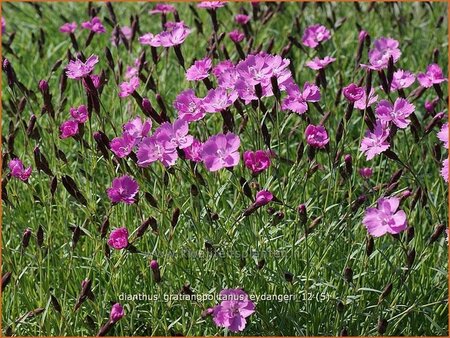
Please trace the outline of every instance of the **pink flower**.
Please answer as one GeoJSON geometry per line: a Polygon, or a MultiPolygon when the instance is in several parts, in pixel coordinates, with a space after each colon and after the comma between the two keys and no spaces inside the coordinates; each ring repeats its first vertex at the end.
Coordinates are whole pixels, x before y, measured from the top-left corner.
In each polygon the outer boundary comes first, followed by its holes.
{"type": "Polygon", "coordinates": [[[223,88],[213,89],[209,90],[205,98],[203,99],[201,104],[204,110],[209,113],[221,112],[231,106],[237,99],[238,95],[236,91],[230,91],[223,88]]]}
{"type": "Polygon", "coordinates": [[[448,159],[445,159],[442,163],[441,175],[448,184],[449,176],[449,163],[448,159]]]}
{"type": "Polygon", "coordinates": [[[371,177],[373,173],[373,169],[368,167],[364,167],[359,170],[359,174],[364,178],[367,179],[371,177]]]}
{"type": "Polygon", "coordinates": [[[124,134],[120,137],[113,138],[110,142],[110,146],[111,150],[117,157],[122,158],[128,156],[131,152],[135,144],[136,140],[134,137],[127,133],[122,133],[124,134]]]}
{"type": "Polygon", "coordinates": [[[253,175],[261,172],[267,169],[271,164],[271,155],[269,151],[259,150],[258,150],[254,152],[252,151],[245,151],[243,157],[245,166],[252,171],[253,175]]]}
{"type": "Polygon", "coordinates": [[[167,47],[165,48],[181,45],[185,40],[190,33],[190,29],[186,26],[185,26],[183,22],[171,23],[173,22],[169,22],[165,25],[171,28],[158,34],[155,38],[157,42],[156,43],[157,46],[155,46],[155,41],[152,42],[155,47],[160,46],[167,47]]]}
{"type": "Polygon", "coordinates": [[[343,94],[346,99],[350,102],[353,103],[359,100],[363,97],[365,93],[365,89],[363,87],[359,87],[353,83],[352,83],[348,85],[349,86],[343,88],[343,94]]]}
{"type": "Polygon", "coordinates": [[[99,61],[98,56],[94,55],[91,55],[86,61],[85,63],[78,59],[74,61],[72,60],[71,60],[66,68],[66,74],[69,78],[73,79],[77,79],[77,80],[87,76],[93,71],[94,67],[98,62],[99,61]]]}
{"type": "Polygon", "coordinates": [[[147,136],[150,131],[152,126],[152,122],[151,120],[147,120],[143,123],[140,117],[139,116],[135,118],[124,124],[123,128],[123,132],[129,135],[136,140],[141,140],[142,138],[147,136]]]}
{"type": "Polygon", "coordinates": [[[238,74],[236,69],[233,63],[229,60],[224,60],[219,63],[213,68],[212,72],[216,78],[218,83],[218,87],[229,89],[234,89],[236,82],[238,78],[238,74]]]}
{"type": "Polygon", "coordinates": [[[311,124],[309,125],[308,125],[305,131],[305,135],[307,143],[311,146],[315,148],[324,148],[329,142],[329,138],[326,130],[323,126],[319,125],[316,126],[311,124]]]}
{"type": "Polygon", "coordinates": [[[129,66],[128,65],[125,74],[125,76],[124,76],[126,80],[128,80],[134,77],[138,76],[138,72],[139,72],[138,68],[129,66]]]}
{"type": "Polygon", "coordinates": [[[239,154],[238,149],[240,145],[240,140],[238,136],[232,133],[224,134],[219,134],[211,136],[204,144],[202,150],[202,158],[208,171],[216,171],[225,167],[231,167],[236,166],[239,162],[240,155],[239,154]]]}
{"type": "Polygon", "coordinates": [[[316,48],[321,42],[329,40],[331,37],[330,31],[324,26],[319,24],[315,24],[306,28],[302,38],[302,43],[306,46],[312,48],[316,48]]]}
{"type": "Polygon", "coordinates": [[[306,62],[306,66],[314,70],[319,70],[324,68],[335,61],[336,59],[326,55],[324,59],[320,59],[319,57],[315,57],[313,60],[306,62]]]}
{"type": "Polygon", "coordinates": [[[126,204],[133,204],[135,201],[135,195],[138,193],[139,189],[138,183],[130,176],[125,175],[120,177],[113,179],[111,187],[107,189],[107,193],[108,197],[112,203],[117,203],[122,202],[126,204]]]}
{"type": "Polygon", "coordinates": [[[176,98],[173,104],[174,108],[178,111],[178,117],[187,121],[190,122],[201,120],[206,114],[206,113],[202,105],[202,100],[195,96],[194,90],[189,89],[180,93],[176,98]]]}
{"type": "Polygon", "coordinates": [[[139,43],[143,45],[149,45],[153,47],[159,47],[160,45],[160,41],[159,43],[158,37],[151,33],[147,33],[142,36],[138,38],[139,43]]]}
{"type": "Polygon", "coordinates": [[[176,12],[174,11],[176,10],[174,6],[167,4],[156,4],[154,8],[151,10],[149,12],[150,15],[157,14],[161,14],[165,15],[172,12],[176,12]]]}
{"type": "Polygon", "coordinates": [[[427,88],[431,87],[434,84],[439,84],[443,82],[448,81],[447,80],[444,76],[441,68],[436,64],[430,64],[427,68],[426,73],[422,73],[418,74],[417,78],[421,86],[427,88]]]}
{"type": "Polygon", "coordinates": [[[373,88],[372,88],[369,94],[369,97],[367,98],[365,90],[364,91],[362,97],[354,103],[354,107],[360,110],[364,110],[366,109],[373,104],[378,100],[378,95],[375,95],[375,92],[373,88]]]}
{"type": "Polygon", "coordinates": [[[308,108],[307,102],[317,102],[321,99],[320,90],[316,85],[306,82],[303,87],[303,91],[302,93],[296,84],[292,85],[287,88],[288,95],[283,99],[281,109],[284,110],[289,110],[294,112],[298,114],[302,114],[306,112],[308,108]]]}
{"type": "Polygon", "coordinates": [[[185,158],[194,162],[201,162],[202,160],[202,151],[203,143],[198,140],[194,138],[192,144],[184,149],[185,158]]]}
{"type": "Polygon", "coordinates": [[[391,38],[382,37],[374,41],[374,48],[370,50],[368,54],[369,58],[369,65],[361,65],[362,67],[367,68],[378,71],[387,68],[389,60],[392,56],[394,63],[397,62],[401,55],[401,52],[399,48],[399,42],[391,38]]]}
{"type": "Polygon", "coordinates": [[[236,29],[232,31],[228,34],[231,40],[236,43],[243,41],[245,37],[245,34],[236,29]]]}
{"type": "Polygon", "coordinates": [[[189,131],[189,127],[188,122],[182,119],[177,119],[173,124],[166,122],[160,125],[160,126],[155,132],[155,137],[163,137],[164,134],[164,140],[167,138],[174,148],[179,147],[177,148],[183,149],[190,146],[193,141],[193,136],[188,135],[189,131]]]}
{"type": "Polygon", "coordinates": [[[388,141],[389,133],[389,128],[381,121],[378,119],[373,132],[369,130],[366,131],[365,136],[362,141],[360,149],[366,156],[366,160],[371,160],[376,155],[380,154],[386,150],[391,146],[388,141]]]}
{"type": "Polygon", "coordinates": [[[112,247],[117,250],[119,250],[123,249],[127,247],[129,243],[128,240],[128,232],[127,228],[123,227],[122,228],[118,228],[113,230],[110,234],[108,241],[108,245],[112,247]]]}
{"type": "Polygon", "coordinates": [[[8,165],[11,173],[11,176],[19,179],[25,182],[27,181],[30,176],[32,172],[32,170],[31,166],[25,169],[21,160],[17,158],[15,158],[10,161],[8,165]]]}
{"type": "Polygon", "coordinates": [[[270,191],[266,190],[260,190],[256,195],[254,205],[258,208],[267,204],[273,199],[273,195],[270,191]]]}
{"type": "Polygon", "coordinates": [[[70,108],[70,114],[75,121],[81,124],[85,123],[88,119],[89,116],[88,113],[87,109],[85,105],[81,105],[77,108],[70,108]]]}
{"type": "Polygon", "coordinates": [[[206,58],[199,60],[195,61],[193,65],[189,68],[187,69],[186,74],[186,79],[189,81],[198,81],[207,78],[212,67],[212,61],[210,58],[206,57],[206,58]]]}
{"type": "Polygon", "coordinates": [[[178,159],[178,155],[176,150],[176,146],[173,144],[171,136],[166,133],[159,133],[155,132],[155,135],[150,136],[143,139],[139,146],[137,153],[138,165],[142,167],[148,167],[152,162],[160,161],[163,165],[167,167],[175,164],[176,160],[178,159]]]}
{"type": "Polygon", "coordinates": [[[445,123],[440,130],[437,135],[440,141],[444,143],[444,146],[447,150],[449,147],[449,124],[447,123],[445,123]]]}
{"type": "Polygon", "coordinates": [[[236,15],[235,16],[235,22],[241,25],[244,25],[248,23],[250,19],[250,16],[243,14],[238,14],[236,15]]]}
{"type": "Polygon", "coordinates": [[[377,118],[384,122],[391,122],[395,124],[399,128],[404,129],[409,125],[410,121],[407,117],[414,112],[415,106],[411,104],[405,99],[401,98],[397,98],[393,106],[389,101],[385,100],[381,100],[378,104],[376,108],[376,112],[377,118]]]}
{"type": "Polygon", "coordinates": [[[79,130],[78,122],[74,120],[70,120],[63,122],[60,126],[60,137],[61,139],[65,139],[77,135],[79,130]]]}
{"type": "Polygon", "coordinates": [[[240,289],[225,289],[220,292],[221,303],[215,306],[212,313],[214,322],[216,326],[226,328],[233,332],[239,332],[244,330],[246,325],[246,318],[255,312],[255,306],[246,293],[240,289]]]}
{"type": "Polygon", "coordinates": [[[222,1],[204,1],[197,4],[198,9],[199,8],[208,9],[214,10],[225,6],[226,2],[222,1]]]}
{"type": "Polygon", "coordinates": [[[77,27],[77,23],[75,22],[71,22],[73,23],[66,23],[61,26],[60,25],[59,31],[62,33],[70,34],[74,33],[77,27]]]}
{"type": "Polygon", "coordinates": [[[94,17],[89,21],[83,22],[81,25],[82,27],[91,31],[95,33],[101,34],[106,32],[106,31],[101,21],[98,17],[94,17]]]}
{"type": "Polygon", "coordinates": [[[113,323],[117,322],[119,320],[124,317],[124,312],[123,308],[119,303],[115,303],[112,307],[110,313],[110,322],[113,323]]]}
{"type": "Polygon", "coordinates": [[[363,223],[371,236],[379,237],[387,233],[393,234],[397,234],[403,231],[407,228],[407,219],[405,212],[402,210],[398,210],[400,199],[394,197],[389,198],[382,198],[377,201],[377,208],[368,208],[365,213],[363,220],[363,223]]]}
{"type": "Polygon", "coordinates": [[[140,86],[139,79],[136,75],[129,80],[129,82],[124,82],[119,85],[119,94],[118,94],[120,98],[124,98],[129,96],[140,86]]]}
{"type": "Polygon", "coordinates": [[[415,81],[415,75],[412,73],[408,71],[400,70],[396,70],[398,71],[394,72],[393,77],[391,84],[391,91],[393,91],[406,88],[412,85],[415,81]]]}

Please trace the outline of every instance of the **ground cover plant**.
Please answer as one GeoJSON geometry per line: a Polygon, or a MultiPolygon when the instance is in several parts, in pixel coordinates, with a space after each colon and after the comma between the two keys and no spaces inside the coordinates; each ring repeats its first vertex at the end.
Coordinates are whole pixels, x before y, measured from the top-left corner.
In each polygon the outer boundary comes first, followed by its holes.
{"type": "Polygon", "coordinates": [[[15,3],[2,4],[2,334],[23,336],[242,335],[448,335],[448,206],[447,7],[446,3],[234,3],[15,3]]]}

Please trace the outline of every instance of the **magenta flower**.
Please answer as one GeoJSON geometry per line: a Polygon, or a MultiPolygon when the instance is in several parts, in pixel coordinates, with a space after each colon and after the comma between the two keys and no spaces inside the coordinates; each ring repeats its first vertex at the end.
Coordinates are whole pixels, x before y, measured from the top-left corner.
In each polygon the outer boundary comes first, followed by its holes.
{"type": "Polygon", "coordinates": [[[129,155],[134,147],[136,142],[136,138],[125,132],[121,137],[117,137],[112,139],[110,142],[110,148],[113,153],[119,158],[123,158],[129,155]]]}
{"type": "Polygon", "coordinates": [[[119,320],[124,317],[124,312],[123,308],[119,303],[115,303],[112,307],[110,313],[110,322],[113,323],[117,322],[119,320]]]}
{"type": "Polygon", "coordinates": [[[232,133],[224,134],[219,134],[211,136],[204,144],[202,148],[202,158],[208,171],[216,171],[226,167],[231,167],[236,166],[239,162],[240,155],[239,154],[238,149],[240,145],[240,140],[238,136],[232,133]]]}
{"type": "Polygon", "coordinates": [[[177,119],[173,124],[165,122],[166,123],[161,124],[159,128],[155,132],[155,137],[159,138],[160,137],[165,140],[167,136],[167,138],[174,148],[179,147],[177,148],[183,149],[190,146],[193,141],[193,136],[188,135],[189,131],[189,126],[188,122],[182,119],[177,119]]]}
{"type": "Polygon", "coordinates": [[[421,86],[427,88],[431,87],[434,84],[439,84],[443,82],[448,81],[447,80],[444,76],[441,68],[436,64],[430,64],[427,68],[426,73],[421,73],[417,75],[417,78],[421,86]]]}
{"type": "Polygon", "coordinates": [[[77,108],[70,108],[70,114],[75,121],[81,124],[85,123],[88,120],[89,116],[87,109],[85,105],[81,105],[77,108]]]}
{"type": "Polygon", "coordinates": [[[189,68],[187,69],[186,74],[186,79],[189,81],[198,81],[207,78],[212,67],[212,61],[210,58],[206,57],[206,58],[199,60],[195,61],[193,65],[189,68]]]}
{"type": "Polygon", "coordinates": [[[108,197],[112,203],[117,203],[122,202],[126,204],[133,204],[135,201],[135,195],[138,193],[139,189],[138,183],[130,176],[125,175],[120,177],[113,179],[111,187],[107,189],[107,193],[108,197]]]}
{"type": "Polygon", "coordinates": [[[86,61],[85,63],[78,59],[74,61],[72,60],[71,60],[66,68],[66,74],[69,78],[73,79],[77,79],[77,80],[87,76],[93,71],[94,67],[98,62],[99,61],[98,56],[94,55],[91,55],[86,61]]]}
{"type": "Polygon", "coordinates": [[[267,204],[273,199],[273,195],[270,191],[266,190],[260,190],[256,195],[254,205],[258,208],[267,204]]]}
{"type": "Polygon", "coordinates": [[[246,293],[240,289],[225,289],[220,292],[221,303],[215,306],[212,313],[214,322],[216,326],[226,328],[233,332],[239,332],[244,330],[246,325],[246,318],[253,314],[255,311],[255,306],[246,293]]]}
{"type": "Polygon", "coordinates": [[[134,77],[138,76],[139,71],[138,68],[129,66],[127,66],[127,67],[124,78],[127,80],[129,80],[134,77]]]}
{"type": "Polygon", "coordinates": [[[369,58],[369,65],[361,65],[362,67],[367,68],[378,71],[387,68],[389,60],[392,56],[394,63],[397,62],[401,55],[401,52],[399,48],[399,42],[391,38],[382,37],[374,41],[374,48],[370,50],[368,54],[369,58]]]}
{"type": "Polygon", "coordinates": [[[141,140],[142,138],[147,136],[150,131],[152,126],[152,122],[151,120],[147,120],[143,122],[142,121],[140,117],[139,116],[135,118],[124,124],[123,128],[123,132],[129,135],[136,140],[141,140]]]}
{"type": "Polygon", "coordinates": [[[444,143],[444,146],[447,150],[449,147],[449,124],[447,123],[445,123],[440,130],[437,135],[439,140],[444,143]]]}
{"type": "Polygon", "coordinates": [[[158,37],[151,33],[147,33],[142,36],[138,38],[139,43],[143,45],[149,45],[153,47],[158,47],[161,45],[159,40],[158,37]]]}
{"type": "Polygon", "coordinates": [[[397,234],[403,231],[407,228],[407,218],[405,212],[402,210],[398,210],[400,199],[395,197],[389,198],[382,198],[377,201],[377,208],[368,208],[365,213],[363,220],[363,223],[371,236],[379,237],[387,233],[393,234],[397,234]]]}
{"type": "Polygon", "coordinates": [[[31,166],[25,169],[22,162],[19,158],[15,158],[10,161],[8,165],[11,173],[11,176],[19,179],[22,181],[26,182],[30,176],[32,172],[32,170],[31,166]]]}
{"type": "Polygon", "coordinates": [[[188,147],[184,148],[184,152],[186,159],[190,160],[194,162],[201,162],[202,160],[202,151],[203,143],[198,140],[194,138],[192,144],[188,147]]]}
{"type": "Polygon", "coordinates": [[[136,75],[129,80],[129,82],[124,82],[119,85],[119,94],[118,94],[120,98],[124,98],[129,96],[133,94],[134,91],[140,86],[139,79],[136,75]]]}
{"type": "Polygon", "coordinates": [[[176,10],[174,6],[167,4],[156,4],[154,8],[151,10],[149,12],[150,15],[157,14],[161,14],[165,15],[172,12],[176,12],[174,11],[176,10]]]}
{"type": "Polygon", "coordinates": [[[317,24],[307,27],[303,35],[302,40],[303,45],[304,45],[311,48],[315,48],[322,42],[329,40],[331,37],[330,31],[324,26],[319,24],[317,24]]]}
{"type": "Polygon", "coordinates": [[[177,46],[182,44],[190,33],[190,29],[182,22],[173,23],[171,22],[166,23],[166,27],[170,27],[169,29],[160,33],[155,37],[157,42],[156,44],[160,46],[168,48],[169,47],[177,46]]]}
{"type": "Polygon", "coordinates": [[[196,97],[194,90],[188,89],[180,93],[176,98],[173,104],[174,108],[178,111],[178,117],[187,121],[190,122],[201,120],[206,114],[206,113],[202,105],[202,100],[196,97]]]}
{"type": "Polygon", "coordinates": [[[364,110],[366,109],[373,104],[378,100],[378,95],[376,95],[374,90],[373,87],[369,93],[368,99],[364,90],[362,97],[354,103],[354,107],[360,110],[364,110]]]}
{"type": "Polygon", "coordinates": [[[358,87],[356,84],[352,83],[348,85],[349,86],[343,88],[343,94],[346,99],[350,102],[353,103],[359,100],[363,97],[365,93],[365,89],[362,87],[358,87]]]}
{"type": "Polygon", "coordinates": [[[388,142],[389,132],[389,128],[381,121],[378,119],[373,132],[369,130],[366,131],[365,136],[362,140],[361,144],[360,149],[366,156],[366,160],[370,160],[376,156],[376,155],[380,154],[386,150],[390,147],[390,143],[388,142]]]}
{"type": "Polygon", "coordinates": [[[211,113],[221,112],[231,106],[237,99],[238,95],[236,91],[230,91],[223,88],[213,89],[209,90],[205,98],[203,98],[201,105],[206,112],[211,113]]]}
{"type": "Polygon", "coordinates": [[[74,33],[77,27],[77,23],[75,22],[71,22],[73,23],[66,23],[61,26],[60,25],[59,31],[62,33],[70,34],[74,33]]]}
{"type": "Polygon", "coordinates": [[[243,14],[238,14],[236,15],[235,16],[235,21],[237,24],[244,25],[248,23],[250,19],[250,16],[243,14]]]}
{"type": "Polygon", "coordinates": [[[329,64],[333,63],[336,59],[326,55],[324,59],[320,59],[319,57],[315,57],[313,60],[306,62],[306,66],[314,70],[318,70],[323,69],[329,65],[329,64]]]}
{"type": "Polygon", "coordinates": [[[199,8],[208,9],[214,10],[225,6],[226,2],[222,1],[204,1],[197,4],[198,9],[199,8]]]}
{"type": "Polygon", "coordinates": [[[448,159],[445,159],[442,163],[441,175],[448,184],[449,178],[449,163],[448,159]]]}
{"type": "Polygon", "coordinates": [[[175,164],[176,160],[178,159],[178,155],[176,149],[172,141],[172,137],[166,133],[159,133],[155,132],[155,135],[150,136],[143,139],[139,146],[137,153],[138,165],[142,167],[148,167],[152,162],[160,161],[163,165],[167,167],[175,164]]]}
{"type": "Polygon", "coordinates": [[[118,228],[113,230],[110,234],[108,241],[108,245],[117,250],[119,250],[123,249],[127,247],[129,243],[128,240],[128,232],[127,228],[123,227],[122,228],[118,228]]]}
{"type": "Polygon", "coordinates": [[[410,121],[407,117],[415,111],[415,105],[411,104],[405,99],[401,98],[397,98],[393,106],[389,101],[385,100],[381,100],[378,104],[376,108],[376,112],[377,118],[384,122],[391,122],[395,124],[399,128],[404,129],[409,125],[410,121]]]}
{"type": "Polygon", "coordinates": [[[78,134],[79,129],[78,122],[74,120],[67,120],[60,125],[60,138],[63,139],[69,138],[74,136],[78,134]]]}
{"type": "Polygon", "coordinates": [[[305,136],[307,143],[311,146],[315,148],[324,148],[329,142],[329,138],[326,130],[323,126],[319,125],[316,126],[311,124],[309,125],[308,125],[305,131],[305,136]]]}
{"type": "Polygon", "coordinates": [[[262,150],[258,150],[254,152],[252,151],[245,151],[243,157],[245,166],[252,171],[253,175],[259,173],[267,169],[271,164],[271,152],[262,150]]]}
{"type": "Polygon", "coordinates": [[[294,112],[298,114],[302,114],[306,112],[308,108],[307,102],[317,102],[321,99],[320,90],[316,85],[306,82],[303,88],[303,92],[301,92],[297,85],[294,84],[288,87],[287,90],[288,95],[283,99],[281,109],[284,110],[289,110],[294,112]]]}
{"type": "Polygon", "coordinates": [[[373,169],[368,167],[364,167],[359,170],[359,174],[364,178],[367,179],[371,177],[373,173],[373,169]]]}
{"type": "Polygon", "coordinates": [[[238,74],[236,69],[233,63],[229,60],[225,60],[220,62],[213,68],[212,72],[216,78],[218,83],[218,87],[229,89],[234,89],[236,82],[238,78],[238,74]]]}
{"type": "Polygon", "coordinates": [[[412,85],[415,81],[415,76],[412,72],[402,70],[398,70],[394,72],[393,77],[391,84],[391,91],[407,88],[412,85]]]}
{"type": "Polygon", "coordinates": [[[245,34],[236,29],[232,31],[228,34],[231,40],[236,43],[243,41],[245,37],[245,34]]]}
{"type": "Polygon", "coordinates": [[[101,18],[95,17],[89,21],[83,22],[81,25],[82,27],[91,31],[95,33],[100,34],[105,33],[106,31],[100,19],[101,18]]]}

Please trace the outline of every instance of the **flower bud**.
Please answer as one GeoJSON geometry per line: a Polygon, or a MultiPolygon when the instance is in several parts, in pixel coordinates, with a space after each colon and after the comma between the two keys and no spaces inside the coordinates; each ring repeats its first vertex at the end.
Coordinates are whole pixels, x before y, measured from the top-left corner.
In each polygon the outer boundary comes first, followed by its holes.
{"type": "Polygon", "coordinates": [[[32,233],[31,229],[30,228],[26,228],[24,232],[22,238],[22,245],[23,249],[26,249],[28,247],[29,243],[32,233]]]}

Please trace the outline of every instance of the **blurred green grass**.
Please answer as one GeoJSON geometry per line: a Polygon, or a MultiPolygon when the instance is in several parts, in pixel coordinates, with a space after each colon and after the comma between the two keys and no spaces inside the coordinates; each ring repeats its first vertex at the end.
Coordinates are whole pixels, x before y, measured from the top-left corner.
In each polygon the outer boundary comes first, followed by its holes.
{"type": "MultiPolygon", "coordinates": [[[[58,126],[68,115],[68,108],[83,103],[85,98],[80,84],[70,81],[65,96],[69,101],[57,111],[57,123],[40,114],[41,100],[29,102],[21,116],[14,116],[6,103],[11,98],[19,100],[22,94],[10,91],[3,76],[2,136],[7,136],[10,120],[21,129],[15,143],[16,154],[28,165],[33,164],[32,152],[36,142],[25,138],[23,123],[34,113],[38,118],[39,144],[56,176],[72,175],[90,204],[87,208],[78,205],[59,184],[55,199],[51,198],[49,190],[50,178],[34,170],[29,186],[11,180],[7,187],[11,204],[3,204],[2,245],[2,271],[13,272],[11,285],[3,292],[2,328],[12,326],[16,335],[95,335],[97,331],[86,325],[85,316],[90,314],[98,327],[106,321],[111,305],[122,294],[177,294],[185,282],[190,284],[193,291],[200,294],[217,292],[226,287],[243,287],[250,294],[299,294],[299,302],[258,302],[256,313],[250,317],[244,335],[336,335],[345,326],[351,335],[374,335],[379,317],[389,319],[388,335],[448,335],[447,245],[443,239],[429,246],[426,242],[438,223],[447,223],[447,187],[439,175],[440,164],[433,160],[432,151],[437,140],[434,132],[417,145],[408,130],[396,143],[394,151],[412,167],[427,189],[429,205],[409,208],[410,201],[403,206],[417,235],[407,248],[415,248],[418,257],[409,274],[405,273],[405,254],[398,241],[391,237],[375,239],[375,252],[368,258],[365,253],[366,230],[361,223],[364,207],[353,213],[348,205],[367,189],[355,170],[363,166],[372,166],[375,174],[369,186],[385,183],[400,166],[382,156],[368,164],[358,151],[360,136],[366,126],[356,112],[345,132],[344,152],[354,157],[354,174],[348,182],[341,182],[338,168],[333,167],[326,153],[319,154],[316,159],[323,167],[305,181],[310,164],[305,153],[299,164],[277,163],[256,179],[261,186],[270,189],[286,206],[273,205],[285,215],[280,222],[263,210],[239,222],[235,221],[250,202],[241,192],[239,177],[252,178],[242,164],[232,172],[224,170],[214,174],[199,169],[207,184],[202,187],[190,172],[188,163],[178,162],[172,175],[157,164],[148,169],[149,179],[130,162],[131,172],[138,179],[141,189],[139,204],[111,207],[105,191],[114,177],[126,172],[125,167],[115,167],[92,150],[85,149],[73,139],[58,139],[58,126]],[[97,230],[107,213],[112,227],[126,226],[133,232],[143,219],[153,215],[158,221],[159,235],[148,233],[136,245],[142,253],[113,252],[109,260],[103,255],[104,241],[97,230]],[[310,220],[321,216],[321,222],[306,240],[294,208],[301,203],[307,203],[310,220]],[[40,223],[45,231],[45,244],[42,250],[33,242],[22,255],[20,246],[22,231],[29,226],[35,234],[40,223]],[[72,310],[85,277],[92,279],[96,301],[86,301],[77,313],[72,310]],[[157,256],[162,268],[163,284],[154,285],[147,259],[157,256]],[[71,225],[80,225],[86,232],[74,250],[70,249],[71,225]],[[38,307],[45,308],[44,314],[20,323],[13,322],[23,314],[38,307]],[[206,241],[235,257],[204,254],[206,241]],[[395,283],[391,295],[377,306],[378,296],[389,282],[395,283]],[[169,224],[175,207],[182,209],[180,219],[174,231],[169,224]],[[51,308],[50,288],[62,305],[62,315],[51,308]],[[151,207],[142,196],[146,190],[158,199],[158,208],[151,207]],[[353,284],[346,283],[342,274],[347,265],[354,270],[353,284]],[[53,144],[66,153],[68,164],[56,160],[53,144]],[[238,255],[257,250],[258,257],[248,257],[243,267],[238,255]],[[189,193],[191,184],[197,184],[201,194],[196,198],[189,193]],[[325,301],[309,300],[308,294],[328,296],[325,301]],[[293,283],[285,282],[285,271],[295,274],[293,283]],[[339,300],[346,305],[343,313],[336,311],[339,300]],[[257,261],[265,259],[264,269],[257,269],[257,261]],[[208,212],[218,213],[218,221],[211,220],[208,212]],[[186,252],[202,253],[207,257],[197,257],[186,252]],[[164,175],[168,175],[168,185],[164,185],[164,175]]],[[[440,52],[439,64],[447,71],[447,5],[443,3],[360,4],[360,13],[353,4],[335,3],[313,4],[288,3],[265,25],[253,24],[255,47],[274,39],[274,52],[279,54],[291,35],[300,40],[301,34],[294,23],[298,14],[302,30],[312,23],[322,23],[331,28],[328,17],[345,18],[344,23],[332,32],[332,39],[324,45],[324,53],[338,59],[327,71],[328,88],[322,91],[321,106],[332,115],[326,124],[332,139],[346,105],[333,105],[341,76],[345,85],[363,76],[353,68],[358,32],[357,23],[373,37],[389,36],[399,40],[402,56],[397,66],[417,73],[425,70],[436,47],[440,52]]],[[[42,17],[37,14],[33,3],[2,3],[2,11],[7,23],[7,33],[17,32],[12,48],[18,57],[6,54],[23,84],[36,92],[39,80],[48,77],[55,104],[59,101],[58,86],[59,71],[50,76],[51,66],[59,59],[64,59],[71,42],[57,30],[63,21],[60,15],[79,23],[87,19],[87,3],[41,3],[42,17]],[[41,27],[45,33],[45,51],[41,58],[35,41],[41,27]]],[[[210,319],[201,319],[201,311],[215,303],[122,301],[126,315],[114,329],[114,335],[223,335],[210,319]]],[[[284,158],[295,159],[297,146],[307,124],[297,116],[280,112],[278,121],[269,125],[274,150],[284,158]]],[[[171,104],[179,91],[195,85],[184,80],[184,74],[171,49],[158,65],[154,76],[171,115],[175,117],[171,104]]],[[[141,113],[134,102],[117,98],[117,88],[111,75],[102,96],[104,118],[110,120],[117,130],[131,117],[141,113]]],[[[177,4],[180,17],[194,30],[181,48],[188,64],[204,55],[211,28],[208,13],[198,10],[206,36],[198,35],[187,4],[177,4]]],[[[129,16],[139,14],[142,32],[159,32],[161,25],[159,18],[148,16],[151,3],[122,3],[113,5],[121,25],[129,25],[129,16]]],[[[108,34],[94,37],[94,42],[84,51],[84,55],[97,54],[101,60],[96,69],[107,69],[103,46],[110,46],[115,60],[120,58],[124,65],[131,65],[144,48],[135,44],[133,52],[111,46],[109,28],[108,34]]],[[[241,138],[242,150],[263,148],[259,123],[262,115],[248,107],[245,111],[253,117],[241,138]]],[[[289,57],[295,66],[297,82],[314,81],[315,73],[303,65],[313,56],[293,47],[289,57]]],[[[236,27],[231,17],[242,7],[251,11],[250,4],[229,4],[218,12],[222,32],[227,32],[236,27]]],[[[191,126],[191,132],[202,139],[221,130],[220,116],[207,116],[206,122],[191,126]]],[[[419,187],[413,176],[405,172],[395,192],[419,187]]],[[[84,137],[93,147],[92,133],[101,127],[102,121],[95,116],[84,137]]],[[[435,96],[429,91],[415,103],[418,116],[422,118],[424,101],[435,96]]],[[[311,106],[308,115],[316,124],[321,117],[311,106]]],[[[229,39],[225,37],[225,43],[234,61],[237,56],[229,39]]],[[[139,92],[154,101],[154,94],[141,88],[139,92]]],[[[76,34],[82,43],[88,35],[79,29],[76,34]]],[[[108,16],[105,5],[95,4],[101,8],[100,17],[108,16]]],[[[380,195],[371,194],[367,205],[374,203],[380,195]]],[[[105,131],[111,139],[115,132],[108,126],[105,131]]],[[[205,94],[201,83],[196,92],[205,94]]]]}

